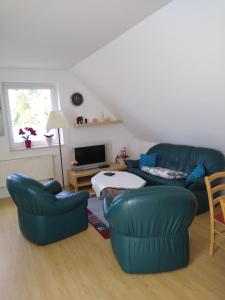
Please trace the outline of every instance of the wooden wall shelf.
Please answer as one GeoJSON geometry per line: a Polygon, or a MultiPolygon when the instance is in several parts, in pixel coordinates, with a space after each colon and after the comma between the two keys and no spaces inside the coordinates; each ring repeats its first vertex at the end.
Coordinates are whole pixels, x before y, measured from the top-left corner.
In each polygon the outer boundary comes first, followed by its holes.
{"type": "Polygon", "coordinates": [[[89,122],[90,123],[76,124],[74,126],[75,128],[88,127],[97,126],[104,125],[119,124],[123,123],[123,121],[121,120],[105,120],[105,121],[89,122]]]}

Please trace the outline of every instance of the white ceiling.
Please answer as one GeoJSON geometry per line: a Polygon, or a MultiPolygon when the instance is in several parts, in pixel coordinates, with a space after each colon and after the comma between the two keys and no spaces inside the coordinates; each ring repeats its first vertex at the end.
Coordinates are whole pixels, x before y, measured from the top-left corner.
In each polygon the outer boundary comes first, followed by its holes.
{"type": "Polygon", "coordinates": [[[0,68],[32,68],[65,69],[69,68],[85,58],[152,13],[170,1],[168,0],[71,0],[0,0],[0,68]]]}

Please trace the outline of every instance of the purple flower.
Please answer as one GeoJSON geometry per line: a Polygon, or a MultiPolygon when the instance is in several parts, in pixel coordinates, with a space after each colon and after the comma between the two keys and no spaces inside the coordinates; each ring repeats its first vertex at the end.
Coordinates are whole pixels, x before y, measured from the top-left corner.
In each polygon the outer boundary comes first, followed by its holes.
{"type": "Polygon", "coordinates": [[[25,134],[25,133],[21,127],[19,130],[19,135],[21,135],[25,134]]]}
{"type": "Polygon", "coordinates": [[[37,135],[36,130],[35,130],[31,127],[24,127],[24,131],[21,127],[19,130],[19,135],[23,135],[22,138],[26,140],[29,140],[30,135],[36,136],[37,135]]]}
{"type": "Polygon", "coordinates": [[[37,135],[36,130],[31,129],[33,130],[29,132],[32,134],[30,135],[32,135],[36,136],[37,135]]]}

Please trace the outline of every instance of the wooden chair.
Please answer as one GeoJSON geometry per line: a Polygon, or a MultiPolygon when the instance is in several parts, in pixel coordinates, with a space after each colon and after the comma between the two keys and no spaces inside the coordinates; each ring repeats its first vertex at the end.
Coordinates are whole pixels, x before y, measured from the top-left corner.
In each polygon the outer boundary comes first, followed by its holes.
{"type": "Polygon", "coordinates": [[[221,206],[224,219],[225,221],[225,198],[221,199],[220,202],[221,206]]]}
{"type": "Polygon", "coordinates": [[[218,172],[206,177],[205,176],[205,180],[208,196],[210,212],[211,231],[210,254],[212,256],[216,245],[224,249],[225,251],[225,243],[224,245],[219,242],[216,240],[216,236],[222,237],[225,238],[225,194],[220,194],[224,192],[225,192],[225,172],[218,172]],[[221,204],[222,211],[215,211],[215,206],[219,205],[217,204],[221,204]]]}

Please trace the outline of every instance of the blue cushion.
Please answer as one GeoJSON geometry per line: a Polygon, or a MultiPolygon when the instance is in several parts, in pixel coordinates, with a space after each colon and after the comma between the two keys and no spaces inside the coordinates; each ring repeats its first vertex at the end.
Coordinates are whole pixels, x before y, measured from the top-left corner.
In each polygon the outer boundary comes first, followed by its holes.
{"type": "Polygon", "coordinates": [[[154,167],[156,166],[156,162],[157,154],[155,153],[147,155],[145,154],[141,154],[140,159],[139,166],[140,168],[144,166],[154,167]]]}
{"type": "Polygon", "coordinates": [[[187,178],[187,182],[193,182],[197,179],[199,179],[205,176],[205,168],[203,164],[198,164],[194,169],[188,176],[187,178]]]}

